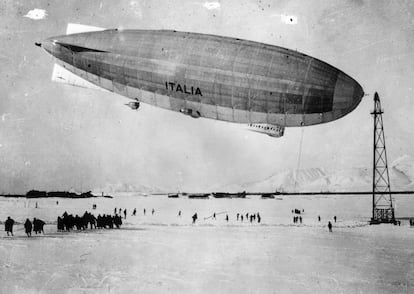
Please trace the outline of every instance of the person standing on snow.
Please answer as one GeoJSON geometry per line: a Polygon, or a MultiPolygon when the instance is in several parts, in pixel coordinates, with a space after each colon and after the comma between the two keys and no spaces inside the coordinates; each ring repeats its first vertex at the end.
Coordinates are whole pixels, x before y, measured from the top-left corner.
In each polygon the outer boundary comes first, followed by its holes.
{"type": "Polygon", "coordinates": [[[11,236],[15,236],[13,234],[13,230],[14,220],[8,216],[7,220],[5,222],[5,230],[7,234],[8,237],[10,232],[11,236]]]}
{"type": "Polygon", "coordinates": [[[28,237],[31,237],[32,228],[32,224],[28,218],[27,218],[25,223],[24,224],[25,231],[28,237]]]}
{"type": "Polygon", "coordinates": [[[329,232],[332,232],[332,224],[329,220],[328,225],[329,232]]]}

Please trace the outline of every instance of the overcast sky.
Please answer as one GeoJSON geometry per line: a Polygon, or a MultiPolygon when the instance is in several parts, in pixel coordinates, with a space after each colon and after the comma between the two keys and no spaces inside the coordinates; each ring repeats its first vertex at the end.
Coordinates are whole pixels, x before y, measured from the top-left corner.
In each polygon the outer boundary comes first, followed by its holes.
{"type": "Polygon", "coordinates": [[[343,169],[353,167],[372,167],[372,96],[378,90],[385,111],[384,120],[389,162],[405,154],[414,157],[413,83],[414,79],[414,1],[403,1],[298,1],[234,0],[214,2],[192,1],[47,1],[7,0],[0,2],[0,185],[0,193],[23,193],[31,188],[48,190],[61,189],[87,190],[119,183],[184,190],[200,191],[214,186],[248,182],[265,178],[280,171],[317,167],[343,169]],[[205,119],[193,119],[180,114],[144,105],[136,112],[123,105],[129,100],[116,94],[78,88],[50,82],[53,58],[40,48],[34,46],[34,42],[65,33],[67,23],[78,23],[107,28],[150,29],[171,29],[236,37],[294,49],[322,60],[340,69],[357,80],[368,94],[355,111],[337,121],[312,127],[286,129],[284,137],[279,139],[246,130],[245,126],[205,119]],[[301,158],[299,162],[299,150],[302,135],[303,139],[301,158]]]}

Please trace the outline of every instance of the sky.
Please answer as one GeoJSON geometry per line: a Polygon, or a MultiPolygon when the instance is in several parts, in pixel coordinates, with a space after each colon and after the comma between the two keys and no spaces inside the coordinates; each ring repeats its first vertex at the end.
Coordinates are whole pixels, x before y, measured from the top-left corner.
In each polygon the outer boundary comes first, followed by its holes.
{"type": "Polygon", "coordinates": [[[49,1],[5,0],[0,3],[0,193],[24,193],[30,189],[83,191],[101,189],[111,185],[124,184],[175,191],[202,191],[214,187],[260,180],[279,172],[298,169],[323,168],[338,170],[354,167],[372,167],[373,120],[370,114],[373,108],[373,94],[378,91],[384,110],[384,124],[389,162],[403,156],[414,157],[413,83],[414,79],[414,1],[362,1],[268,1],[264,0],[192,1],[49,1]],[[219,35],[251,40],[293,49],[322,60],[340,69],[358,81],[367,95],[353,112],[335,122],[302,128],[287,128],[283,138],[275,138],[245,130],[247,126],[205,119],[196,119],[144,104],[137,112],[123,105],[130,100],[116,94],[58,84],[51,81],[53,58],[33,43],[65,33],[68,22],[107,28],[143,29],[167,29],[219,35]]]}

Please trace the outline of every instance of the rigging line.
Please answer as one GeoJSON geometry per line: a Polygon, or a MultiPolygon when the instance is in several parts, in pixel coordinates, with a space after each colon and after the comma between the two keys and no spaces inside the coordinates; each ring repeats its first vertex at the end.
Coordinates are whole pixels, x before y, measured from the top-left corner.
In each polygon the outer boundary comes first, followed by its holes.
{"type": "Polygon", "coordinates": [[[301,128],[301,137],[300,141],[299,150],[297,166],[295,176],[295,189],[296,191],[297,183],[297,177],[301,162],[302,150],[303,141],[304,133],[304,128],[301,128]]]}

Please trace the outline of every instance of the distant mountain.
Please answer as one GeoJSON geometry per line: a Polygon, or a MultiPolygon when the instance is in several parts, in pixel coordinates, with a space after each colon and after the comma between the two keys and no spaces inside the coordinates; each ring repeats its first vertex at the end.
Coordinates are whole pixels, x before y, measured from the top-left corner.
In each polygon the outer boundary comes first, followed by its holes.
{"type": "MultiPolygon", "coordinates": [[[[228,192],[237,192],[241,191],[256,192],[269,192],[280,191],[291,192],[304,191],[315,192],[362,191],[372,191],[372,167],[358,167],[346,169],[328,169],[316,167],[313,168],[285,171],[274,174],[264,179],[250,182],[230,184],[222,186],[213,186],[207,191],[199,191],[202,192],[215,192],[219,191],[228,192]]],[[[389,164],[389,169],[391,185],[391,190],[414,190],[414,159],[408,155],[404,155],[389,164]]],[[[131,194],[142,194],[167,193],[169,192],[168,188],[162,187],[152,187],[140,184],[120,183],[108,184],[102,188],[98,188],[93,190],[94,195],[99,195],[103,192],[110,195],[131,194]]]]}
{"type": "Polygon", "coordinates": [[[162,193],[165,191],[161,188],[156,188],[138,184],[120,183],[117,183],[113,184],[108,184],[101,188],[97,188],[93,190],[95,195],[99,195],[103,192],[110,195],[113,194],[121,194],[128,193],[143,194],[162,193]]]}
{"type": "Polygon", "coordinates": [[[414,188],[414,158],[408,155],[403,155],[393,162],[391,165],[392,184],[394,184],[397,186],[403,187],[408,190],[408,189],[413,190],[414,188]]]}
{"type": "MultiPolygon", "coordinates": [[[[215,190],[226,191],[238,191],[265,192],[282,191],[291,192],[302,191],[319,192],[328,191],[332,192],[343,191],[368,191],[372,190],[372,168],[364,167],[357,167],[348,169],[336,169],[314,168],[286,171],[274,174],[265,179],[241,184],[234,184],[215,188],[215,190]]],[[[389,169],[391,185],[391,190],[409,190],[414,189],[414,159],[406,155],[404,155],[393,162],[389,165],[389,169]]]]}

